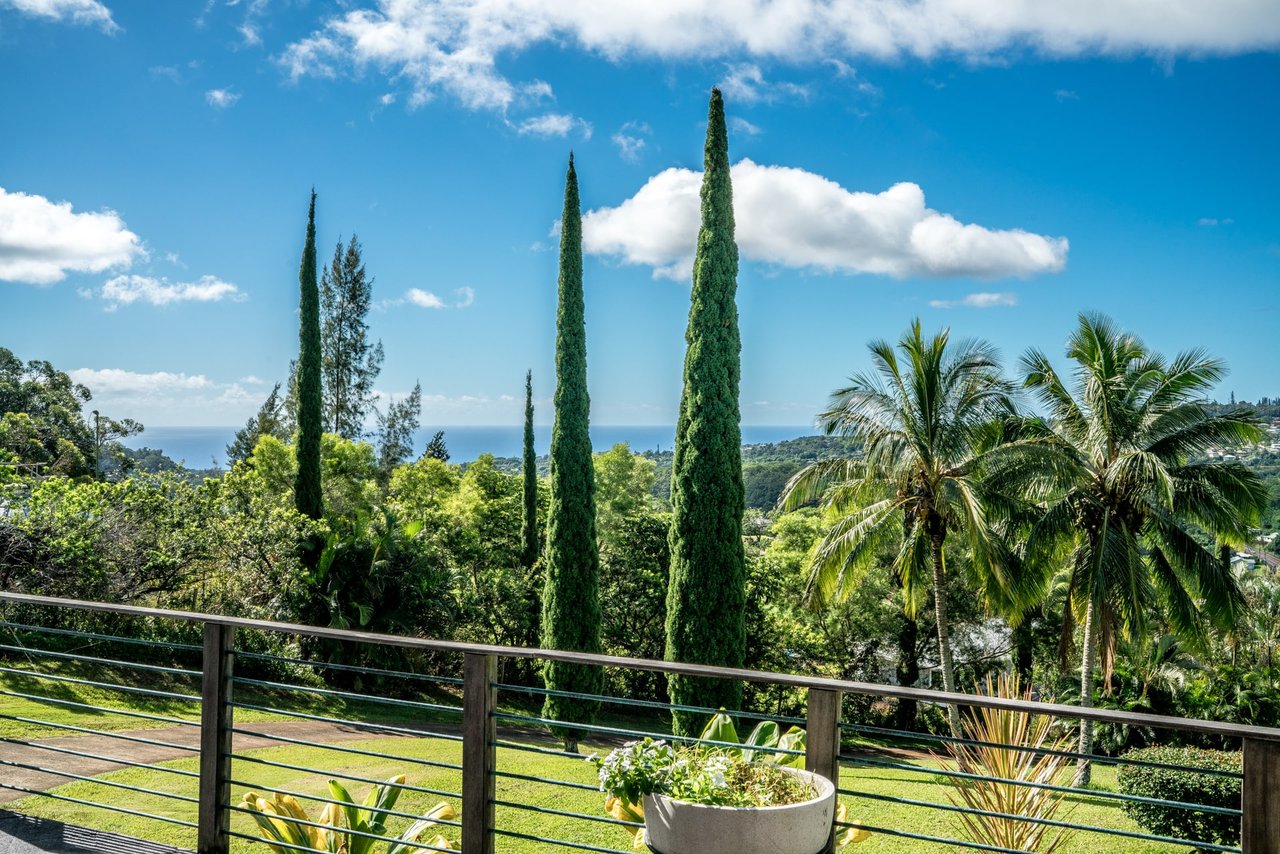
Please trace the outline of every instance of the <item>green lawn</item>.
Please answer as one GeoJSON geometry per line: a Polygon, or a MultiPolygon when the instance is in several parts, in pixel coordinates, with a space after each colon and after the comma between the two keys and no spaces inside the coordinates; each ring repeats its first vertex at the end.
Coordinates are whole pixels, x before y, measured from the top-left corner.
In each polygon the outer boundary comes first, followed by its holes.
{"type": "MultiPolygon", "coordinates": [[[[408,762],[354,756],[327,749],[283,747],[254,751],[252,757],[380,780],[404,772],[412,785],[452,792],[460,791],[460,771],[427,767],[408,762]]],[[[193,830],[40,797],[28,797],[12,806],[22,812],[193,848],[193,830]]],[[[503,830],[627,850],[630,838],[623,830],[594,822],[499,806],[497,824],[503,830]]],[[[947,786],[938,776],[897,770],[845,767],[842,771],[842,788],[947,804],[947,786]]],[[[850,817],[866,824],[939,836],[955,835],[954,818],[938,810],[846,797],[850,817]]],[[[599,793],[536,782],[498,777],[497,800],[599,816],[604,798],[599,793]]],[[[499,749],[499,770],[540,778],[594,784],[594,770],[584,761],[511,749],[499,749]]],[[[151,795],[127,793],[95,783],[75,783],[55,789],[55,793],[84,800],[115,803],[138,811],[192,820],[194,806],[151,795]]],[[[305,794],[324,794],[325,776],[237,760],[232,777],[261,790],[281,788],[305,794]]],[[[430,739],[387,738],[358,742],[359,748],[406,757],[460,763],[459,743],[430,739]]],[[[1079,833],[1064,850],[1078,854],[1148,854],[1182,852],[1181,848],[1092,833],[1079,833]]],[[[103,776],[113,782],[195,796],[195,780],[138,768],[103,776]]],[[[1114,807],[1089,797],[1073,797],[1072,821],[1129,830],[1139,829],[1114,807]]],[[[944,851],[947,847],[879,835],[853,849],[880,852],[944,851]]],[[[457,799],[406,791],[398,808],[409,812],[422,813],[443,799],[459,807],[457,799]]],[[[501,851],[532,852],[546,850],[545,844],[506,837],[499,846],[501,851]]],[[[1100,766],[1094,776],[1100,789],[1114,785],[1114,772],[1100,766]]],[[[248,816],[235,815],[232,829],[255,833],[248,816]]],[[[165,765],[195,771],[196,760],[179,760],[165,765]]],[[[266,850],[237,839],[233,851],[266,850]]],[[[362,797],[368,784],[353,781],[348,787],[362,797]]],[[[408,824],[408,819],[398,819],[390,827],[396,834],[408,824]]],[[[232,791],[237,803],[246,788],[238,784],[232,791]]],[[[457,843],[456,828],[446,832],[457,843]]]]}
{"type": "MultiPolygon", "coordinates": [[[[251,751],[254,758],[380,780],[404,772],[412,785],[450,792],[460,791],[460,772],[318,748],[282,747],[251,751]]],[[[198,704],[0,673],[0,689],[189,720],[198,720],[198,704]]],[[[349,719],[386,722],[458,720],[423,710],[242,686],[239,701],[349,719]]],[[[22,812],[194,848],[193,830],[49,798],[29,797],[12,805],[22,812]]],[[[497,808],[498,827],[532,836],[553,837],[602,847],[630,849],[626,831],[597,822],[501,806],[497,808]]],[[[856,797],[844,797],[850,819],[864,824],[943,837],[959,835],[955,816],[944,811],[856,797]]],[[[934,774],[844,765],[840,786],[859,792],[947,804],[947,780],[934,774]]],[[[0,714],[109,731],[163,727],[164,723],[0,694],[0,714]]],[[[596,792],[499,777],[497,799],[589,815],[602,815],[603,796],[596,792]]],[[[594,770],[584,761],[511,749],[499,749],[499,770],[544,780],[553,778],[594,785],[594,770]]],[[[135,794],[94,783],[73,783],[53,791],[68,797],[115,804],[137,811],[193,820],[195,806],[157,796],[135,794]]],[[[232,776],[259,789],[282,788],[311,795],[325,793],[325,776],[237,760],[232,776]]],[[[348,742],[342,745],[411,758],[460,763],[459,743],[436,739],[391,737],[348,742]]],[[[1078,833],[1063,850],[1077,854],[1182,854],[1182,848],[1093,833],[1078,833]]],[[[1134,831],[1140,829],[1110,802],[1073,794],[1067,818],[1077,823],[1134,831]]],[[[195,780],[145,769],[127,769],[101,778],[139,787],[195,796],[195,780]]],[[[45,662],[41,671],[97,681],[137,684],[136,675],[69,663],[54,667],[45,662]]],[[[878,834],[852,851],[899,852],[942,851],[947,847],[878,834]]],[[[65,730],[0,718],[0,734],[22,739],[75,735],[65,730]]],[[[663,716],[630,717],[607,715],[601,722],[661,731],[669,724],[663,716]]],[[[423,813],[443,798],[425,793],[406,792],[399,809],[423,813]]],[[[536,714],[536,698],[504,693],[504,709],[536,714]]],[[[527,852],[546,850],[543,843],[504,837],[500,851],[527,852]]],[[[176,678],[146,681],[147,687],[190,693],[194,685],[176,678]]],[[[1096,765],[1095,789],[1115,790],[1115,770],[1096,765]]],[[[237,709],[236,723],[250,723],[282,716],[237,709]]],[[[232,828],[253,834],[252,820],[237,814],[232,828]]],[[[429,699],[443,703],[460,703],[457,697],[444,689],[429,699]]],[[[196,770],[194,758],[164,764],[179,769],[196,770]]],[[[238,851],[266,851],[241,839],[235,846],[238,851]]],[[[362,796],[369,784],[355,781],[348,787],[362,796]]],[[[392,823],[395,834],[407,826],[408,818],[392,823]]],[[[246,787],[236,785],[232,796],[238,802],[246,787]]],[[[911,762],[921,768],[935,768],[936,763],[911,762]]],[[[855,746],[865,749],[875,745],[860,739],[855,746]]]]}

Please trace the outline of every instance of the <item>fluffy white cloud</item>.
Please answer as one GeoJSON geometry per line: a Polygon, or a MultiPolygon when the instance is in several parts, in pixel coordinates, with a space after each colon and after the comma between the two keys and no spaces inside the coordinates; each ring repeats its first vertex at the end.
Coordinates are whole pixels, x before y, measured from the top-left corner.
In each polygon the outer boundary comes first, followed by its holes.
{"type": "MultiPolygon", "coordinates": [[[[113,311],[123,305],[142,303],[158,306],[163,306],[181,302],[216,302],[224,300],[242,301],[247,298],[235,285],[206,274],[194,282],[170,283],[167,279],[140,275],[122,275],[114,277],[103,284],[96,295],[106,304],[106,311],[113,311]]],[[[81,291],[89,296],[95,295],[90,291],[81,291]]]]}
{"type": "Polygon", "coordinates": [[[0,0],[0,7],[8,7],[32,16],[58,21],[68,20],[78,24],[96,25],[110,34],[120,29],[113,19],[110,11],[100,0],[0,0]]]}
{"type": "Polygon", "coordinates": [[[68,272],[100,272],[116,267],[126,267],[136,258],[146,254],[138,236],[127,229],[119,215],[113,211],[74,213],[69,202],[53,203],[43,196],[7,191],[0,187],[0,280],[40,284],[49,284],[63,279],[68,272]]]}
{"type": "Polygon", "coordinates": [[[67,372],[74,381],[86,385],[93,394],[93,406],[116,417],[136,418],[146,424],[172,425],[182,423],[198,425],[237,423],[252,414],[260,403],[260,391],[249,392],[240,382],[219,382],[205,375],[166,371],[138,372],[116,368],[79,368],[67,372]]]}
{"type": "Polygon", "coordinates": [[[548,113],[525,119],[514,125],[519,135],[529,135],[546,138],[555,137],[565,137],[577,127],[585,139],[590,139],[593,131],[592,125],[586,121],[569,114],[548,113]]]}
{"type": "Polygon", "coordinates": [[[205,94],[207,103],[211,106],[220,109],[225,109],[234,105],[241,97],[241,95],[226,89],[215,88],[207,91],[205,94]]]}
{"type": "MultiPolygon", "coordinates": [[[[995,230],[959,221],[927,207],[922,189],[914,183],[899,183],[878,194],[851,191],[826,178],[801,169],[760,165],[746,158],[732,167],[737,242],[741,253],[748,259],[787,267],[839,272],[933,277],[972,276],[991,278],[1061,271],[1065,265],[1069,242],[1064,238],[1047,237],[1018,229],[995,230]]],[[[690,276],[699,224],[699,192],[702,174],[681,168],[669,168],[650,179],[636,194],[616,207],[589,211],[584,217],[584,247],[590,254],[619,256],[624,262],[652,266],[655,275],[681,279],[690,276]]]]}
{"type": "Polygon", "coordinates": [[[1010,307],[1018,304],[1017,295],[1009,292],[979,292],[966,295],[962,300],[930,300],[929,305],[935,308],[951,308],[960,306],[975,308],[1010,307]]]}
{"type": "Polygon", "coordinates": [[[454,308],[465,308],[469,307],[474,303],[475,297],[475,293],[473,288],[466,286],[454,290],[455,298],[454,308]]]}
{"type": "Polygon", "coordinates": [[[736,133],[744,134],[753,136],[758,135],[763,132],[760,127],[741,117],[733,117],[729,119],[729,127],[736,133]]]}
{"type": "Polygon", "coordinates": [[[331,76],[372,66],[408,83],[418,104],[443,91],[472,108],[505,111],[521,100],[550,94],[543,81],[511,82],[498,64],[537,45],[571,46],[617,61],[632,56],[678,59],[730,58],[745,65],[745,85],[754,87],[751,63],[769,61],[802,64],[869,56],[881,58],[955,56],[982,58],[1027,50],[1045,56],[1145,53],[1162,55],[1245,52],[1280,45],[1280,21],[1273,0],[1080,0],[1071,3],[957,0],[650,0],[644,3],[591,0],[364,0],[327,20],[310,35],[290,45],[279,59],[292,76],[331,76]]]}

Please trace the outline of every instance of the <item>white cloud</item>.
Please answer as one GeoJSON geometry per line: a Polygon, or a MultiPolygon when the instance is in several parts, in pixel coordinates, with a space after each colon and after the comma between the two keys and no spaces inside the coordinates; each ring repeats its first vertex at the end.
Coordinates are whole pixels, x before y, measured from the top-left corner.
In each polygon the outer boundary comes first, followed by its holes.
{"type": "Polygon", "coordinates": [[[837,72],[858,57],[881,58],[956,56],[969,59],[1000,58],[1021,53],[1052,57],[1145,53],[1158,56],[1241,53],[1280,45],[1280,21],[1273,0],[1229,0],[1219,3],[1189,0],[1077,0],[1071,3],[964,0],[663,0],[639,3],[592,0],[363,0],[326,19],[316,31],[288,46],[278,60],[291,76],[332,77],[373,67],[412,86],[414,104],[444,92],[471,108],[505,112],[522,99],[550,93],[541,81],[511,82],[500,65],[536,46],[578,49],[618,62],[632,57],[669,59],[730,59],[748,71],[741,79],[748,90],[760,91],[749,67],[760,62],[802,65],[837,60],[837,72]]]}
{"type": "Polygon", "coordinates": [[[260,390],[249,391],[239,382],[219,382],[205,375],[166,371],[138,372],[116,368],[80,368],[67,372],[74,381],[86,385],[94,395],[91,407],[109,413],[114,417],[130,417],[152,425],[188,424],[192,425],[235,424],[245,420],[260,404],[260,390]]]}
{"type": "Polygon", "coordinates": [[[548,113],[524,119],[514,125],[518,134],[529,135],[546,138],[555,137],[564,137],[578,127],[584,139],[590,139],[593,131],[592,125],[588,122],[569,114],[548,113]]]}
{"type": "Polygon", "coordinates": [[[215,88],[207,91],[205,95],[207,103],[211,106],[220,109],[225,109],[234,105],[241,97],[241,95],[226,89],[215,88]]]}
{"type": "Polygon", "coordinates": [[[749,135],[758,135],[763,132],[760,127],[743,118],[734,116],[729,121],[730,129],[737,133],[749,135]]]}
{"type": "Polygon", "coordinates": [[[620,156],[623,160],[634,163],[638,161],[647,145],[647,137],[653,133],[651,128],[646,122],[627,122],[616,132],[612,135],[611,139],[618,148],[620,156]]]}
{"type": "Polygon", "coordinates": [[[95,273],[118,267],[128,267],[136,257],[145,257],[146,253],[138,236],[127,229],[119,215],[111,210],[94,213],[74,213],[69,202],[54,203],[42,196],[7,191],[0,187],[0,280],[40,284],[48,284],[59,281],[69,272],[95,273]]]}
{"type": "Polygon", "coordinates": [[[378,98],[380,104],[384,106],[389,106],[395,103],[396,97],[395,93],[386,93],[378,98]]]}
{"type": "Polygon", "coordinates": [[[260,46],[262,43],[261,35],[256,25],[246,22],[237,28],[243,39],[246,46],[260,46]]]}
{"type": "Polygon", "coordinates": [[[1197,222],[1198,225],[1204,227],[1215,227],[1221,225],[1230,225],[1234,223],[1233,218],[1218,218],[1202,217],[1197,222]]]}
{"type": "Polygon", "coordinates": [[[237,382],[248,385],[264,385],[266,381],[252,374],[240,378],[237,382]]]}
{"type": "Polygon", "coordinates": [[[142,303],[158,306],[163,306],[181,302],[217,302],[227,299],[234,301],[243,301],[247,297],[234,285],[209,275],[202,276],[198,281],[170,283],[167,279],[140,275],[119,275],[104,283],[97,295],[105,303],[107,311],[114,311],[123,305],[142,303]]]}
{"type": "Polygon", "coordinates": [[[100,0],[0,0],[0,7],[8,7],[29,15],[59,22],[69,20],[75,24],[95,25],[101,28],[104,32],[113,33],[120,29],[113,19],[110,11],[100,0]]]}
{"type": "MultiPolygon", "coordinates": [[[[732,167],[737,243],[744,258],[769,264],[833,272],[932,277],[970,276],[991,278],[1061,271],[1065,265],[1069,242],[1064,238],[1047,237],[1018,229],[996,230],[965,223],[926,207],[923,190],[915,183],[901,182],[878,194],[850,191],[821,176],[800,169],[759,165],[745,158],[732,167]]],[[[651,178],[637,193],[616,207],[589,211],[584,217],[584,247],[590,254],[618,256],[626,263],[652,266],[655,275],[684,280],[690,276],[699,224],[700,173],[672,167],[651,178]]]]}
{"type": "Polygon", "coordinates": [[[474,303],[475,297],[474,289],[468,286],[457,288],[454,292],[456,298],[454,308],[465,308],[469,307],[474,303]]]}
{"type": "Polygon", "coordinates": [[[767,82],[760,67],[752,63],[742,63],[729,66],[725,77],[719,84],[723,94],[729,100],[749,103],[758,102],[771,102],[781,100],[806,100],[809,96],[808,88],[802,85],[788,82],[767,82]]]}
{"type": "Polygon", "coordinates": [[[1065,102],[1069,100],[1074,101],[1079,101],[1080,99],[1078,93],[1073,90],[1059,89],[1055,91],[1055,98],[1060,102],[1065,102]]]}
{"type": "Polygon", "coordinates": [[[433,293],[417,288],[412,288],[406,292],[402,300],[423,308],[434,309],[442,309],[446,307],[445,302],[433,293]]]}
{"type": "Polygon", "coordinates": [[[957,301],[947,300],[933,300],[929,302],[930,307],[947,309],[960,306],[975,308],[1009,307],[1016,306],[1018,302],[1016,294],[1008,292],[981,292],[969,294],[957,301]]]}

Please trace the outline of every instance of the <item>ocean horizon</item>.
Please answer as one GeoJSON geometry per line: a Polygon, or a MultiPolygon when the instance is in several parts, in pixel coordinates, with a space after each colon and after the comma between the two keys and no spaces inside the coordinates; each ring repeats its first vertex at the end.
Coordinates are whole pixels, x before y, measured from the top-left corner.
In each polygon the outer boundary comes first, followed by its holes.
{"type": "MultiPolygon", "coordinates": [[[[226,467],[226,446],[232,442],[239,426],[196,426],[176,427],[156,426],[146,428],[142,434],[123,440],[123,444],[133,449],[145,447],[159,450],[174,460],[191,468],[226,467]]],[[[523,430],[522,426],[442,426],[424,427],[415,433],[414,454],[420,454],[437,430],[442,430],[452,463],[472,462],[486,452],[498,457],[518,457],[522,454],[523,430]]],[[[634,452],[673,450],[675,425],[600,425],[591,427],[592,446],[597,451],[604,451],[619,443],[627,443],[634,452]]],[[[743,444],[771,443],[817,434],[815,427],[799,425],[742,425],[743,444]]],[[[540,456],[549,452],[551,426],[535,426],[535,449],[540,456]]]]}

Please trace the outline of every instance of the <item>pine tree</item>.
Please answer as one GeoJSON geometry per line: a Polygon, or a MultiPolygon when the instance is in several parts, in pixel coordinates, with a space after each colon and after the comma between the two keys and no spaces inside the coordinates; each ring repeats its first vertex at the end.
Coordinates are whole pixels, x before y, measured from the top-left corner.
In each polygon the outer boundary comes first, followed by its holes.
{"type": "Polygon", "coordinates": [[[533,422],[534,412],[530,369],[526,376],[526,396],[523,455],[523,486],[524,508],[522,526],[522,546],[521,563],[525,568],[532,569],[538,559],[537,514],[537,477],[533,422]]]}
{"type": "MultiPolygon", "coordinates": [[[[542,644],[551,649],[599,652],[600,605],[598,598],[599,559],[595,528],[594,475],[589,422],[581,245],[582,235],[577,179],[571,154],[567,175],[562,219],[556,351],[556,385],[550,456],[550,507],[547,520],[546,573],[542,605],[542,644]]],[[[544,665],[544,681],[549,690],[599,693],[603,676],[599,668],[553,661],[544,665]]],[[[545,718],[589,724],[600,703],[548,695],[544,707],[545,718]]],[[[558,730],[568,750],[575,750],[580,731],[566,728],[558,730]]]]}
{"type": "Polygon", "coordinates": [[[327,430],[349,439],[358,439],[362,434],[366,417],[373,409],[373,385],[380,371],[384,356],[381,342],[371,343],[368,336],[367,316],[372,302],[372,279],[366,275],[361,246],[354,233],[345,248],[339,239],[331,263],[323,272],[320,284],[320,305],[322,328],[322,347],[324,423],[327,430]]]}
{"type": "Polygon", "coordinates": [[[450,457],[445,441],[445,431],[439,430],[433,436],[427,445],[422,456],[425,459],[436,459],[447,463],[450,457]]]}
{"type": "Polygon", "coordinates": [[[244,427],[236,433],[232,443],[226,446],[227,461],[228,467],[249,457],[263,435],[270,435],[285,441],[290,434],[285,425],[284,402],[280,397],[281,384],[277,382],[256,414],[247,421],[244,427]]]}
{"type": "MultiPolygon", "coordinates": [[[[711,94],[701,195],[702,218],[694,267],[683,388],[674,450],[671,493],[673,515],[670,532],[671,564],[667,604],[667,659],[740,668],[745,661],[745,563],[742,539],[743,492],[739,403],[740,345],[735,297],[738,256],[735,242],[727,137],[721,93],[715,88],[711,94]]],[[[672,703],[732,709],[741,707],[741,683],[674,676],[669,681],[672,703]]],[[[674,713],[677,733],[696,733],[697,719],[689,713],[674,713]]]]}
{"type": "Polygon", "coordinates": [[[306,236],[300,271],[300,345],[297,372],[298,400],[298,435],[296,452],[298,467],[295,489],[295,506],[300,514],[318,520],[323,514],[320,453],[322,432],[321,337],[315,242],[315,190],[312,190],[306,236]]]}
{"type": "Polygon", "coordinates": [[[380,477],[384,483],[389,480],[392,470],[413,453],[413,437],[418,429],[421,410],[421,385],[417,381],[414,388],[406,398],[400,401],[389,401],[386,414],[375,409],[377,424],[376,436],[378,441],[378,464],[380,477]]]}

